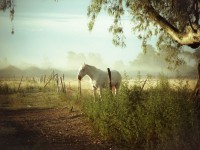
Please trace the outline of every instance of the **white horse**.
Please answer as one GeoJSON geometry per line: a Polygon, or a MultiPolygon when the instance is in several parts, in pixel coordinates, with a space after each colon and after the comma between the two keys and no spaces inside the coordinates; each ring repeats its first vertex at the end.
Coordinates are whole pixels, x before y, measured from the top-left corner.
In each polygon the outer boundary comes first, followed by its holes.
{"type": "MultiPolygon", "coordinates": [[[[100,96],[102,96],[102,88],[108,87],[109,83],[109,77],[107,72],[105,71],[103,71],[93,66],[87,65],[89,64],[85,64],[80,67],[78,75],[78,79],[80,82],[82,78],[86,75],[88,75],[90,77],[92,89],[93,89],[94,97],[95,99],[95,94],[98,87],[100,90],[100,96]]],[[[111,73],[111,86],[115,89],[115,93],[116,95],[118,91],[121,83],[122,78],[119,72],[115,70],[112,70],[111,73]]]]}

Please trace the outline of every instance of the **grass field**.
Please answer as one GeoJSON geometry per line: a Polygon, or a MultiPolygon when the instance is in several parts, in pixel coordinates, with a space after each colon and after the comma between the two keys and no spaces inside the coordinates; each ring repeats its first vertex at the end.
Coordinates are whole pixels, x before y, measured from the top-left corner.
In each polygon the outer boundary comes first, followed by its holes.
{"type": "Polygon", "coordinates": [[[137,79],[131,80],[127,77],[124,78],[119,94],[116,96],[112,96],[109,91],[105,90],[101,100],[99,97],[95,103],[88,79],[82,80],[82,96],[80,97],[78,90],[78,82],[75,80],[65,80],[66,93],[62,93],[62,89],[58,92],[54,82],[50,82],[46,87],[44,83],[31,80],[22,80],[20,85],[20,79],[16,80],[10,79],[0,81],[0,107],[6,109],[31,109],[35,108],[44,109],[52,108],[63,109],[67,107],[72,110],[77,109],[83,112],[90,120],[94,127],[94,132],[102,137],[106,141],[112,141],[124,149],[200,149],[199,140],[200,140],[199,123],[199,112],[193,99],[192,94],[194,88],[196,84],[196,80],[192,79],[185,79],[181,78],[177,79],[168,79],[161,75],[158,79],[153,79],[149,77],[145,78],[137,77],[137,79]]]}

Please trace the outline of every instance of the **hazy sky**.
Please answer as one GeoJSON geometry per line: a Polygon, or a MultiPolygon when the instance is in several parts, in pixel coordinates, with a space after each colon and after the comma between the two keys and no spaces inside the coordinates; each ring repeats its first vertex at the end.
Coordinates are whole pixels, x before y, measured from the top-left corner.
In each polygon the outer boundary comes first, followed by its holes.
{"type": "MultiPolygon", "coordinates": [[[[70,62],[68,57],[69,51],[79,55],[81,54],[86,55],[86,63],[88,62],[92,53],[99,56],[107,67],[113,66],[116,61],[120,61],[127,63],[136,58],[139,52],[141,52],[141,43],[133,33],[131,33],[131,25],[129,19],[124,19],[123,22],[125,29],[126,42],[127,46],[126,48],[115,47],[112,43],[112,34],[108,33],[108,29],[114,19],[102,12],[98,17],[92,32],[89,32],[87,26],[89,19],[87,16],[87,7],[91,0],[59,0],[58,2],[54,2],[54,0],[15,0],[15,17],[13,23],[11,23],[8,12],[0,12],[0,60],[7,60],[9,64],[24,67],[31,65],[36,65],[40,67],[52,67],[62,69],[66,69],[70,68],[70,62]],[[15,34],[11,35],[12,26],[14,26],[15,34]]],[[[99,64],[94,62],[90,65],[97,65],[99,64]]]]}

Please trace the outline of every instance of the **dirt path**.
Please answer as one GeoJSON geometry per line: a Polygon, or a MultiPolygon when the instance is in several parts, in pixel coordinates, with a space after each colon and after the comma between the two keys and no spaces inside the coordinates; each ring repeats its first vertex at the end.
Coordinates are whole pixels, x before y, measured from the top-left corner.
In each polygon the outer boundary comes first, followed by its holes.
{"type": "Polygon", "coordinates": [[[73,150],[86,150],[117,149],[113,145],[106,143],[102,143],[100,139],[93,133],[92,128],[88,119],[79,111],[71,111],[66,108],[64,109],[34,109],[12,110],[0,109],[0,150],[9,150],[13,149],[18,150],[26,149],[30,150],[47,149],[60,150],[58,149],[73,150]]]}

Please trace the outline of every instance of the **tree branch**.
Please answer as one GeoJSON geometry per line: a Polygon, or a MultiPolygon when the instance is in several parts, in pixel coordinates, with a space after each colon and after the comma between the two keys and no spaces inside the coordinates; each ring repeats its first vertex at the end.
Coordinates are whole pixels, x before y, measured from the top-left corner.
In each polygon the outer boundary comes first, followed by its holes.
{"type": "Polygon", "coordinates": [[[192,27],[197,31],[195,32],[192,30],[190,25],[185,27],[185,32],[180,32],[177,28],[172,25],[163,17],[151,6],[153,5],[146,5],[145,8],[146,9],[148,14],[150,18],[151,19],[157,23],[160,27],[164,29],[166,33],[168,33],[172,38],[173,39],[177,42],[183,45],[187,45],[193,48],[196,48],[200,46],[200,29],[198,25],[197,24],[193,24],[192,27]]]}
{"type": "Polygon", "coordinates": [[[196,31],[193,26],[192,21],[191,22],[190,16],[188,12],[187,10],[187,12],[189,23],[193,31],[193,32],[197,32],[196,31]]]}
{"type": "Polygon", "coordinates": [[[194,0],[193,6],[194,8],[192,9],[194,9],[195,23],[198,24],[199,20],[199,11],[198,2],[199,4],[198,0],[194,0]]]}

